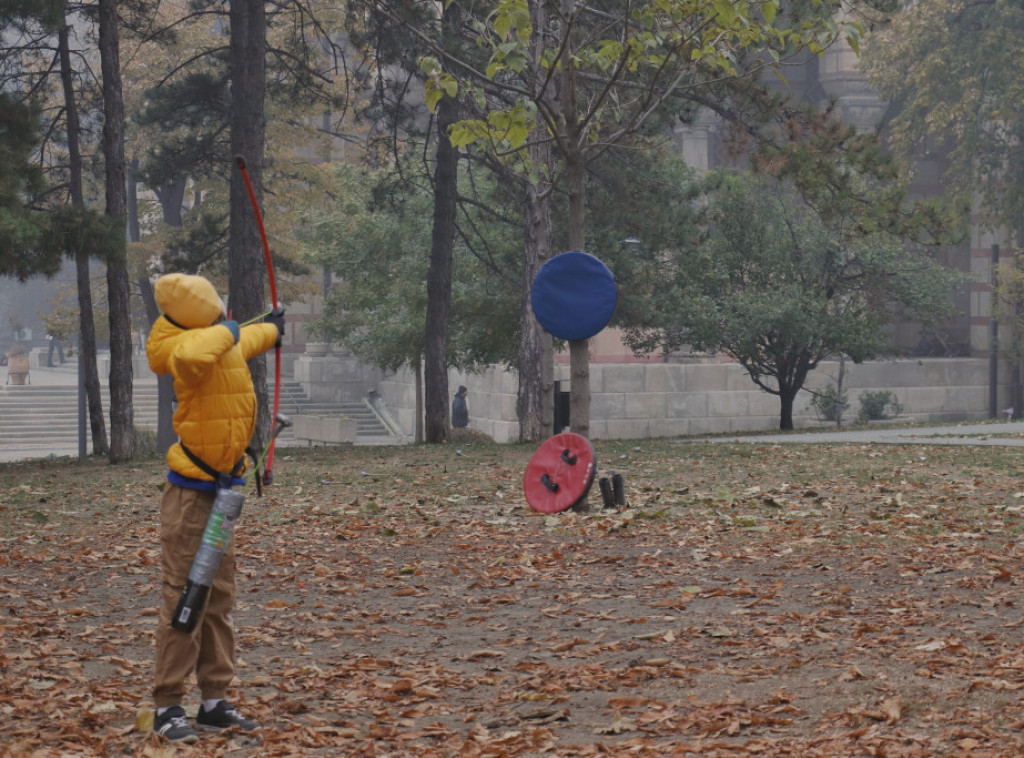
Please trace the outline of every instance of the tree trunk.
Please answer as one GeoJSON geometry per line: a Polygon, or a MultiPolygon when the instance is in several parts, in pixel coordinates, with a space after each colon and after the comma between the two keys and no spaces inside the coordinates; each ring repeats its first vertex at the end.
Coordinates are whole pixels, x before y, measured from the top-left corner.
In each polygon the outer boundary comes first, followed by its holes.
{"type": "Polygon", "coordinates": [[[124,233],[127,207],[124,147],[124,112],[120,69],[117,0],[99,0],[99,38],[104,108],[103,147],[105,171],[106,214],[117,223],[120,230],[116,248],[110,251],[107,262],[108,301],[109,307],[111,363],[109,380],[111,430],[110,463],[115,464],[130,461],[134,452],[133,379],[133,346],[130,307],[130,286],[124,233]]]}
{"type": "MultiPolygon", "coordinates": [[[[165,453],[177,440],[177,435],[173,427],[173,404],[174,400],[173,377],[169,374],[157,376],[158,405],[156,445],[158,452],[165,453]]],[[[153,190],[161,207],[164,222],[173,227],[179,227],[183,224],[181,210],[186,182],[182,179],[153,190]]],[[[146,308],[147,322],[151,326],[161,314],[156,304],[152,284],[144,274],[137,282],[146,308]]]]}
{"type": "Polygon", "coordinates": [[[423,385],[423,368],[421,363],[417,362],[414,368],[415,380],[415,404],[414,441],[421,444],[424,440],[424,408],[423,385]]]}
{"type": "MultiPolygon", "coordinates": [[[[263,0],[231,0],[229,62],[231,81],[231,108],[230,139],[232,154],[243,158],[258,200],[262,203],[262,185],[265,124],[264,110],[265,90],[265,8],[263,0]]],[[[262,241],[242,175],[237,169],[232,171],[230,191],[229,248],[229,307],[233,318],[240,322],[255,316],[265,310],[264,282],[268,273],[262,250],[262,241]]],[[[255,449],[262,450],[269,441],[272,421],[267,399],[267,365],[265,356],[257,356],[248,363],[258,398],[257,428],[252,443],[255,449]]]]}
{"type": "MultiPolygon", "coordinates": [[[[427,295],[424,370],[425,416],[425,438],[427,443],[446,443],[449,439],[450,424],[448,392],[447,338],[451,304],[452,259],[456,217],[458,161],[458,153],[449,140],[448,129],[458,118],[457,100],[445,96],[438,104],[436,112],[437,134],[434,180],[434,212],[430,260],[427,278],[427,295]]],[[[452,24],[458,6],[452,3],[444,11],[446,25],[452,24]]]]}
{"type": "MultiPolygon", "coordinates": [[[[576,106],[575,69],[571,56],[561,56],[560,91],[564,129],[563,142],[563,155],[569,200],[568,243],[570,251],[585,251],[586,200],[585,175],[586,167],[582,144],[583,134],[576,106]]],[[[589,438],[590,428],[589,339],[570,340],[570,431],[589,438]]],[[[566,19],[572,18],[575,12],[575,0],[561,0],[562,17],[566,19]]],[[[584,498],[572,508],[575,512],[588,513],[590,508],[588,496],[584,498]]],[[[567,28],[564,34],[572,34],[573,29],[567,28]]]]}
{"type": "Polygon", "coordinates": [[[187,186],[186,177],[181,177],[153,190],[160,203],[164,222],[173,227],[181,227],[183,223],[182,211],[184,194],[187,186]]]}
{"type": "Polygon", "coordinates": [[[794,391],[788,389],[785,391],[780,391],[780,430],[793,430],[793,411],[795,395],[794,391]]]}
{"type": "MultiPolygon", "coordinates": [[[[91,296],[89,251],[74,250],[80,318],[79,371],[79,393],[85,395],[94,453],[107,454],[108,450],[97,361],[94,315],[91,296]]],[[[78,111],[73,86],[73,71],[71,66],[69,44],[69,26],[63,25],[58,33],[58,44],[66,119],[69,160],[69,189],[72,205],[79,208],[84,207],[78,111]]],[[[86,455],[85,445],[80,443],[80,455],[86,455]]]]}
{"type": "Polygon", "coordinates": [[[795,399],[797,395],[806,382],[807,376],[812,367],[810,359],[805,355],[801,355],[790,363],[781,361],[776,362],[778,373],[777,379],[780,402],[780,430],[793,430],[793,411],[795,399]]]}
{"type": "MultiPolygon", "coordinates": [[[[553,151],[546,132],[535,130],[529,138],[528,149],[531,163],[536,169],[537,180],[526,185],[526,219],[522,292],[520,315],[521,339],[517,359],[519,384],[517,414],[519,422],[519,441],[537,443],[550,436],[554,423],[554,364],[553,341],[551,335],[541,327],[532,310],[531,298],[532,286],[538,271],[551,256],[552,236],[551,204],[553,164],[553,151]]],[[[529,78],[539,88],[547,74],[539,64],[548,45],[551,29],[544,0],[529,0],[528,4],[532,26],[533,66],[529,78]]]]}
{"type": "Polygon", "coordinates": [[[138,212],[138,179],[139,161],[136,156],[129,162],[126,173],[127,196],[126,194],[127,232],[129,242],[138,242],[141,238],[140,222],[138,212]]]}
{"type": "MultiPolygon", "coordinates": [[[[590,433],[590,405],[591,395],[589,377],[589,339],[570,340],[570,423],[571,431],[584,437],[588,437],[590,433]]],[[[585,165],[581,156],[575,151],[569,151],[573,154],[567,157],[567,175],[569,199],[569,250],[583,251],[585,239],[585,165]]]]}
{"type": "MultiPolygon", "coordinates": [[[[157,377],[158,398],[157,415],[156,448],[162,455],[177,441],[177,436],[173,428],[173,377],[169,374],[164,374],[157,377]]],[[[136,242],[140,239],[137,196],[137,174],[139,166],[138,158],[134,158],[131,162],[128,174],[128,219],[129,241],[136,242]]],[[[153,285],[149,278],[145,266],[137,275],[136,283],[145,311],[147,324],[151,327],[160,315],[159,308],[156,303],[153,285]]]]}
{"type": "MultiPolygon", "coordinates": [[[[164,374],[157,377],[158,399],[158,413],[156,446],[159,453],[165,453],[177,440],[177,435],[173,428],[173,376],[169,374],[164,374]]],[[[152,325],[160,315],[159,309],[156,303],[153,285],[147,276],[141,275],[137,282],[146,311],[148,324],[152,325]]]]}
{"type": "MultiPolygon", "coordinates": [[[[569,203],[568,234],[569,251],[585,251],[586,198],[585,177],[586,165],[581,141],[583,134],[576,105],[575,70],[571,56],[562,56],[560,74],[560,97],[563,128],[562,147],[569,203]]],[[[585,437],[589,436],[590,413],[589,358],[589,339],[570,341],[570,426],[572,432],[585,437]]],[[[575,11],[575,0],[561,0],[561,12],[564,19],[572,18],[575,11]]],[[[566,28],[563,34],[572,34],[572,28],[566,28]]]]}
{"type": "MultiPolygon", "coordinates": [[[[544,440],[550,433],[553,426],[553,341],[551,335],[541,327],[532,310],[531,301],[532,284],[539,269],[551,256],[552,230],[550,200],[551,186],[549,181],[541,180],[526,187],[526,219],[523,288],[521,303],[521,339],[518,356],[519,389],[518,396],[519,442],[537,442],[544,440]]],[[[531,137],[530,154],[532,163],[543,170],[551,165],[551,145],[531,137]]]]}
{"type": "Polygon", "coordinates": [[[836,395],[835,418],[837,427],[842,427],[843,414],[845,410],[845,404],[843,401],[844,393],[845,371],[845,354],[840,354],[839,359],[839,371],[836,386],[836,395]]]}

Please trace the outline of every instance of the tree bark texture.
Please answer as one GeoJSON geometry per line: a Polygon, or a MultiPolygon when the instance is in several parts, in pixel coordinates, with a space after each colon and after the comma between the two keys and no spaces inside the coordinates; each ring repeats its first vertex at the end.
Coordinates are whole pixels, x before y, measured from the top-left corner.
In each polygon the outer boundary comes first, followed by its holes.
{"type": "Polygon", "coordinates": [[[780,430],[793,430],[793,410],[796,396],[805,383],[809,372],[817,365],[818,361],[813,361],[806,355],[801,355],[792,362],[788,364],[777,360],[778,372],[777,380],[780,400],[780,430]]]}
{"type": "MultiPolygon", "coordinates": [[[[157,376],[158,400],[158,414],[156,444],[157,450],[161,453],[165,453],[177,440],[177,435],[173,428],[173,376],[169,374],[157,376]]],[[[148,324],[152,325],[160,315],[159,309],[156,303],[153,285],[148,276],[142,275],[137,282],[146,311],[148,324]]]]}
{"type": "MultiPolygon", "coordinates": [[[[231,108],[230,139],[232,154],[243,158],[258,201],[262,204],[262,184],[265,126],[264,106],[266,85],[265,78],[266,19],[264,0],[231,0],[230,7],[229,65],[231,80],[231,108]]],[[[266,310],[268,301],[263,287],[268,274],[258,227],[243,178],[239,170],[233,166],[231,177],[229,235],[229,309],[233,319],[242,322],[266,310]]],[[[257,427],[253,442],[255,449],[263,449],[269,440],[272,420],[267,400],[267,362],[263,355],[248,362],[258,398],[257,427]]]]}
{"type": "Polygon", "coordinates": [[[423,384],[423,368],[421,363],[417,363],[414,368],[415,380],[415,420],[414,441],[421,444],[424,440],[424,407],[423,384]]]}
{"type": "Polygon", "coordinates": [[[449,416],[447,348],[448,324],[451,308],[452,259],[456,218],[458,153],[449,140],[448,129],[457,119],[457,101],[446,96],[439,102],[436,113],[437,131],[434,178],[434,212],[430,260],[427,277],[427,294],[424,372],[425,418],[425,435],[427,443],[443,443],[449,440],[450,421],[449,416]]]}
{"type": "MultiPolygon", "coordinates": [[[[562,146],[569,202],[568,241],[569,251],[585,251],[586,201],[585,173],[586,165],[583,150],[584,133],[576,106],[575,69],[571,56],[562,56],[560,89],[563,125],[562,146]]],[[[590,415],[589,339],[570,341],[570,428],[573,433],[589,438],[590,415]]],[[[571,19],[575,12],[575,0],[561,0],[562,19],[571,19]]],[[[585,513],[590,511],[589,497],[585,497],[572,508],[575,512],[585,513]]],[[[571,27],[564,33],[573,34],[571,27]]]]}
{"type": "MultiPolygon", "coordinates": [[[[553,338],[540,325],[533,313],[531,299],[532,286],[538,271],[551,256],[552,238],[551,203],[553,163],[553,149],[546,130],[535,130],[529,138],[528,152],[537,180],[526,185],[526,218],[522,296],[520,312],[521,339],[517,359],[519,379],[517,415],[519,422],[519,441],[535,443],[542,441],[552,433],[554,424],[554,367],[553,338]]],[[[543,87],[547,74],[539,64],[548,45],[551,32],[545,0],[528,0],[532,29],[531,44],[534,48],[529,79],[537,89],[543,87]]]]}
{"type": "MultiPolygon", "coordinates": [[[[522,298],[521,303],[521,339],[518,355],[518,372],[519,376],[518,399],[519,441],[536,443],[544,440],[553,431],[553,341],[551,335],[541,327],[532,310],[531,299],[532,285],[538,271],[551,256],[552,230],[550,206],[551,190],[550,181],[540,181],[526,186],[526,219],[522,298]]],[[[543,173],[551,166],[551,146],[542,139],[532,139],[529,149],[532,163],[543,173]]]]}
{"type": "MultiPolygon", "coordinates": [[[[584,437],[589,437],[591,395],[589,377],[589,339],[570,340],[570,423],[571,431],[584,437]]],[[[569,248],[573,251],[584,251],[585,243],[585,165],[582,154],[576,149],[567,151],[566,160],[567,183],[569,198],[569,248]]]]}
{"type": "MultiPolygon", "coordinates": [[[[94,453],[107,454],[108,448],[97,362],[94,315],[91,295],[89,251],[76,250],[74,254],[76,266],[76,279],[80,316],[79,373],[80,392],[85,394],[94,453]]],[[[72,205],[81,208],[84,204],[78,110],[74,90],[69,44],[69,25],[63,25],[58,33],[58,52],[65,109],[69,158],[69,191],[72,205]]],[[[81,448],[80,452],[83,456],[86,451],[81,448]]]]}
{"type": "Polygon", "coordinates": [[[127,228],[128,242],[138,242],[141,238],[140,222],[138,212],[138,180],[139,162],[138,158],[134,158],[127,164],[126,173],[126,185],[127,193],[126,198],[127,228]]]}
{"type": "Polygon", "coordinates": [[[99,0],[99,40],[104,108],[103,147],[105,167],[106,214],[117,224],[120,231],[115,249],[111,250],[107,262],[107,273],[111,361],[109,381],[111,432],[109,459],[112,464],[130,461],[134,452],[133,375],[133,346],[130,307],[130,278],[128,274],[125,233],[127,199],[124,144],[124,110],[120,68],[117,0],[99,0]]]}

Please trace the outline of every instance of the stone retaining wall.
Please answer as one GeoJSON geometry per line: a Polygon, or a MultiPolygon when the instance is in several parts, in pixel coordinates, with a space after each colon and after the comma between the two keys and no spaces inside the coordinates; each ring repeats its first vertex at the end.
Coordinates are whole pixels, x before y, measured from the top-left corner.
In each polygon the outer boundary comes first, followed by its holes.
{"type": "MultiPolygon", "coordinates": [[[[590,368],[591,397],[591,439],[634,439],[775,430],[779,424],[779,399],[759,389],[737,363],[708,363],[688,364],[592,364],[590,368]]],[[[846,364],[844,383],[849,405],[844,418],[851,423],[859,410],[858,396],[865,391],[890,391],[902,406],[901,420],[920,422],[954,422],[988,419],[989,364],[987,359],[957,358],[926,358],[846,364]]],[[[478,375],[452,371],[448,382],[452,393],[459,384],[467,385],[471,426],[504,443],[518,440],[518,424],[516,415],[517,383],[515,374],[495,367],[478,375]]],[[[376,388],[400,424],[409,432],[414,428],[415,396],[412,375],[407,371],[382,379],[376,388]]],[[[812,374],[806,389],[800,392],[794,406],[794,427],[801,428],[825,425],[811,406],[812,390],[834,384],[839,371],[839,362],[828,362],[812,374]]],[[[1009,393],[1007,370],[999,378],[1000,409],[1005,407],[1009,393]]],[[[568,389],[568,366],[556,366],[556,378],[568,389]]]]}

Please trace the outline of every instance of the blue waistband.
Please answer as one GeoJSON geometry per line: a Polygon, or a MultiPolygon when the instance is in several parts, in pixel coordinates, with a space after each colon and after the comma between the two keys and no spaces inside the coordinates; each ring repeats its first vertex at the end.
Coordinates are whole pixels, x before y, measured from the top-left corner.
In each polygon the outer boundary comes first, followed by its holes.
{"type": "MultiPolygon", "coordinates": [[[[174,485],[189,489],[213,493],[215,494],[218,488],[218,483],[213,481],[201,480],[184,476],[172,469],[167,476],[167,480],[174,485]]],[[[245,484],[245,480],[240,477],[231,477],[229,487],[241,486],[245,484]]]]}

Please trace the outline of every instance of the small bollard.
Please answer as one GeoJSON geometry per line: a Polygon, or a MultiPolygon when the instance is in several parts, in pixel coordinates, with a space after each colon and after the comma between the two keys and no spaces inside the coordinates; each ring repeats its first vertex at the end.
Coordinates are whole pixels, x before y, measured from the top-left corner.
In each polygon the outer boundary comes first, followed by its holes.
{"type": "Polygon", "coordinates": [[[616,505],[620,508],[626,508],[626,501],[623,476],[620,474],[613,474],[612,479],[612,483],[614,494],[614,500],[616,505]]]}

